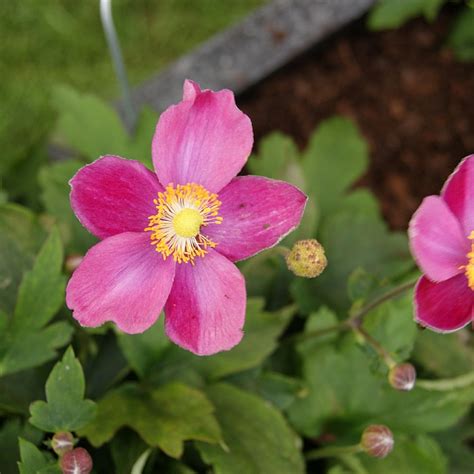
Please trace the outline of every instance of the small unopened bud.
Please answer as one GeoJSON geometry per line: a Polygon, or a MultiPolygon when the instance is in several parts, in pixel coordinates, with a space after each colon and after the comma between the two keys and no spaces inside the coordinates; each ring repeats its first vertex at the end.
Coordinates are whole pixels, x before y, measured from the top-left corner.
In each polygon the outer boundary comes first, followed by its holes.
{"type": "Polygon", "coordinates": [[[388,377],[389,382],[392,387],[398,390],[409,391],[413,389],[415,385],[416,377],[416,372],[415,368],[412,364],[408,363],[404,363],[402,364],[396,365],[390,369],[388,377]]]}
{"type": "Polygon", "coordinates": [[[387,456],[392,451],[394,443],[392,432],[385,425],[371,425],[363,431],[360,445],[365,452],[372,457],[383,458],[387,456]]]}
{"type": "Polygon", "coordinates": [[[59,457],[63,456],[67,452],[71,451],[74,447],[74,438],[72,434],[68,432],[59,432],[54,435],[51,441],[51,448],[59,457]]]}
{"type": "Polygon", "coordinates": [[[297,276],[309,278],[314,278],[318,276],[323,272],[327,265],[327,260],[324,249],[320,243],[314,239],[309,239],[305,240],[301,240],[296,242],[291,250],[286,257],[286,262],[289,270],[293,272],[297,276]]]}
{"type": "Polygon", "coordinates": [[[78,254],[72,254],[66,257],[65,265],[65,268],[68,273],[71,273],[75,271],[81,262],[83,258],[83,256],[78,254]]]}
{"type": "Polygon", "coordinates": [[[88,452],[83,448],[76,448],[71,451],[65,453],[60,462],[61,469],[63,474],[89,474],[93,468],[93,464],[92,459],[88,452]]]}

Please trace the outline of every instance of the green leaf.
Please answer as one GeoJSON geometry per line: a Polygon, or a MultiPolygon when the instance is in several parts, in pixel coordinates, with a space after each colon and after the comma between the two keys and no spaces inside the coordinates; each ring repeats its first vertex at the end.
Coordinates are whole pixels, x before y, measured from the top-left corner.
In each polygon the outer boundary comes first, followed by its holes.
{"type": "Polygon", "coordinates": [[[396,474],[405,473],[428,474],[447,474],[447,460],[438,444],[431,438],[425,435],[421,435],[410,437],[401,435],[395,437],[395,442],[393,451],[386,458],[382,459],[371,458],[367,456],[361,456],[360,459],[368,474],[396,474]]]}
{"type": "Polygon", "coordinates": [[[34,256],[39,249],[44,240],[45,233],[36,216],[29,210],[20,206],[13,204],[0,205],[0,310],[11,314],[15,306],[17,291],[24,273],[31,268],[34,260],[34,256]]]}
{"type": "Polygon", "coordinates": [[[50,321],[50,320],[59,309],[63,302],[65,286],[65,278],[62,274],[63,250],[58,231],[53,230],[41,250],[36,259],[33,269],[25,274],[19,289],[17,302],[11,327],[13,331],[24,331],[28,329],[32,330],[41,328],[50,321]]]}
{"type": "Polygon", "coordinates": [[[115,109],[104,101],[92,95],[79,93],[73,89],[65,86],[56,87],[54,95],[54,102],[59,113],[59,118],[57,124],[57,139],[81,153],[88,161],[92,161],[104,155],[117,155],[126,158],[138,160],[151,167],[151,143],[157,120],[156,113],[146,108],[138,119],[134,136],[129,135],[115,109]]]}
{"type": "Polygon", "coordinates": [[[321,276],[316,279],[310,280],[296,279],[292,286],[292,292],[302,312],[309,313],[317,309],[322,303],[341,311],[346,311],[350,306],[351,302],[347,288],[351,274],[357,269],[362,269],[378,280],[398,278],[414,266],[408,250],[407,238],[404,234],[389,232],[385,223],[379,218],[375,218],[365,214],[342,211],[327,219],[321,231],[320,240],[325,249],[328,262],[328,266],[321,276]],[[363,238],[354,238],[354,236],[363,236],[363,238]]]}
{"type": "MultiPolygon", "coordinates": [[[[420,433],[440,430],[450,426],[458,420],[467,410],[469,401],[474,398],[471,390],[467,389],[449,392],[430,392],[416,388],[409,392],[396,391],[388,383],[386,376],[371,370],[368,357],[356,343],[355,337],[351,333],[341,338],[301,342],[297,347],[302,359],[302,372],[310,392],[306,398],[296,400],[288,411],[291,420],[298,430],[308,436],[318,436],[324,430],[343,436],[353,433],[360,433],[365,426],[372,423],[385,424],[395,431],[399,430],[406,433],[420,433]]],[[[385,323],[385,316],[382,321],[386,325],[386,329],[372,328],[382,335],[383,344],[390,344],[390,335],[387,329],[397,330],[396,313],[389,315],[385,323]]],[[[404,338],[396,335],[391,349],[406,350],[404,338]]],[[[404,313],[398,313],[398,317],[405,318],[404,313]]],[[[407,335],[407,341],[412,336],[407,335]]]]}
{"type": "Polygon", "coordinates": [[[70,190],[69,181],[73,176],[85,163],[75,160],[68,160],[63,162],[54,163],[42,168],[38,177],[42,192],[41,199],[48,214],[56,218],[63,238],[67,246],[69,252],[84,254],[97,240],[83,227],[74,214],[71,207],[69,198],[70,190]]]}
{"type": "Polygon", "coordinates": [[[461,61],[474,61],[474,8],[470,7],[471,8],[465,8],[459,15],[450,34],[448,41],[449,46],[453,48],[456,58],[461,61]]]}
{"type": "Polygon", "coordinates": [[[25,440],[20,438],[19,443],[20,448],[21,460],[18,464],[20,474],[60,474],[61,470],[56,462],[51,457],[44,454],[33,444],[25,440]]]}
{"type": "Polygon", "coordinates": [[[251,156],[248,162],[249,169],[252,174],[264,176],[274,179],[287,181],[303,189],[306,187],[305,181],[302,168],[299,162],[299,152],[292,138],[285,135],[279,132],[273,132],[262,139],[259,144],[258,149],[258,155],[251,156]]]}
{"type": "Polygon", "coordinates": [[[310,185],[309,192],[315,201],[322,215],[326,216],[335,210],[346,192],[356,179],[360,177],[366,170],[368,165],[368,148],[365,141],[352,121],[341,117],[333,117],[321,123],[312,136],[303,156],[303,168],[305,178],[310,185]]]}
{"type": "Polygon", "coordinates": [[[25,274],[20,285],[13,318],[5,325],[5,317],[0,315],[0,319],[4,329],[0,335],[0,376],[40,365],[56,356],[56,349],[63,346],[70,340],[72,329],[66,322],[59,322],[46,326],[63,304],[65,284],[65,278],[61,273],[63,257],[62,245],[57,231],[53,230],[36,258],[33,268],[25,274]]]}
{"type": "Polygon", "coordinates": [[[96,404],[90,400],[84,400],[85,385],[83,372],[80,362],[76,359],[72,348],[68,348],[62,360],[55,365],[46,383],[46,396],[47,402],[41,401],[34,402],[30,408],[31,417],[29,422],[45,432],[76,431],[92,421],[96,414],[96,404]]]}
{"type": "Polygon", "coordinates": [[[414,360],[432,373],[440,377],[447,378],[465,374],[473,369],[474,365],[474,348],[467,343],[469,336],[467,331],[461,331],[451,334],[439,334],[428,330],[420,332],[416,340],[414,355],[414,360]]]}
{"type": "Polygon", "coordinates": [[[214,409],[203,393],[179,383],[171,383],[150,391],[144,389],[133,383],[128,383],[108,393],[98,404],[98,414],[94,421],[80,431],[80,435],[87,437],[94,446],[100,446],[111,439],[120,428],[127,426],[134,430],[151,446],[157,446],[170,456],[175,457],[180,457],[183,451],[183,443],[187,440],[201,440],[211,443],[220,442],[221,438],[220,430],[213,413],[214,409]]]}
{"type": "Polygon", "coordinates": [[[23,438],[36,444],[40,442],[42,437],[42,433],[34,428],[27,424],[23,426],[19,419],[15,418],[10,418],[5,421],[0,428],[0,472],[3,474],[18,474],[18,469],[17,462],[20,458],[20,455],[18,443],[18,438],[23,438]]]}
{"type": "Polygon", "coordinates": [[[260,398],[227,384],[219,384],[209,387],[207,393],[216,407],[216,414],[223,431],[224,440],[228,449],[221,446],[201,443],[195,443],[205,462],[212,465],[216,474],[286,474],[290,473],[297,474],[305,471],[300,449],[300,441],[288,426],[281,413],[269,404],[260,398]]]}
{"type": "Polygon", "coordinates": [[[373,30],[394,29],[399,27],[409,20],[418,16],[423,16],[428,20],[434,20],[445,0],[379,0],[370,13],[368,20],[368,27],[373,30]]]}
{"type": "Polygon", "coordinates": [[[140,437],[131,430],[123,429],[110,441],[110,449],[115,467],[114,474],[130,474],[135,464],[143,454],[148,451],[148,447],[140,437]]]}

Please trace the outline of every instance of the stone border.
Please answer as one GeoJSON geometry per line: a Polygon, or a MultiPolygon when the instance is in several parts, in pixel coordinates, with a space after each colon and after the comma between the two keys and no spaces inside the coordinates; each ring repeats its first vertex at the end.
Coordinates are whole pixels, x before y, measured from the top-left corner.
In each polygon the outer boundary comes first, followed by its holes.
{"type": "Polygon", "coordinates": [[[167,68],[132,91],[133,102],[138,110],[147,105],[160,112],[170,105],[179,101],[182,94],[182,85],[185,78],[191,78],[201,84],[203,88],[218,89],[227,88],[239,93],[256,83],[338,29],[364,14],[376,0],[274,0],[251,14],[238,24],[216,35],[173,63],[167,68]]]}

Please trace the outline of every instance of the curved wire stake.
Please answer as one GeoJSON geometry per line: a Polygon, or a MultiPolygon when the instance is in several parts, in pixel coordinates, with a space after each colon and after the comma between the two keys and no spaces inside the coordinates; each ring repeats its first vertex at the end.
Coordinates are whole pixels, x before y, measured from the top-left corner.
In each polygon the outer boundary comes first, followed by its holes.
{"type": "Polygon", "coordinates": [[[116,75],[122,91],[125,116],[125,121],[130,130],[133,130],[136,122],[137,116],[131,97],[130,87],[128,82],[127,75],[119,42],[112,15],[111,0],[100,0],[100,6],[101,20],[112,59],[116,75]]]}

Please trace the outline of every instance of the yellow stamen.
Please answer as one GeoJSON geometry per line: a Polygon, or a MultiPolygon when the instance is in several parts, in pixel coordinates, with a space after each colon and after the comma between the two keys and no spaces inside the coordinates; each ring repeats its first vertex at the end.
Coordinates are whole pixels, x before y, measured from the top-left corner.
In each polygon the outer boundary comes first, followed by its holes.
{"type": "Polygon", "coordinates": [[[471,245],[471,251],[467,254],[468,260],[468,264],[463,267],[465,270],[465,274],[468,280],[468,284],[470,288],[474,291],[474,231],[471,231],[471,233],[468,238],[473,241],[471,245]]]}
{"type": "Polygon", "coordinates": [[[192,183],[184,185],[168,185],[163,193],[158,193],[158,199],[153,200],[158,213],[149,217],[149,225],[144,231],[151,231],[151,242],[162,255],[165,260],[170,254],[177,263],[193,263],[196,256],[204,257],[209,248],[214,248],[217,244],[201,233],[201,228],[211,224],[221,224],[222,218],[217,215],[221,204],[216,194],[211,194],[202,186],[192,183]]]}

